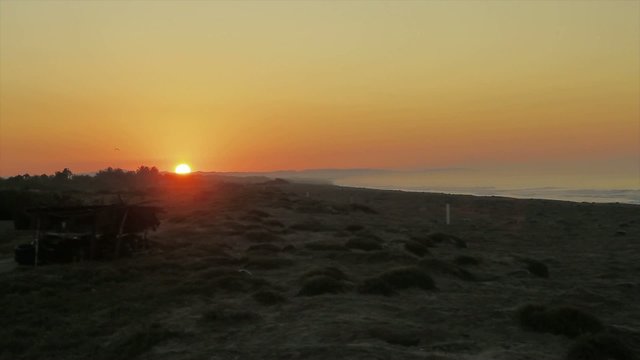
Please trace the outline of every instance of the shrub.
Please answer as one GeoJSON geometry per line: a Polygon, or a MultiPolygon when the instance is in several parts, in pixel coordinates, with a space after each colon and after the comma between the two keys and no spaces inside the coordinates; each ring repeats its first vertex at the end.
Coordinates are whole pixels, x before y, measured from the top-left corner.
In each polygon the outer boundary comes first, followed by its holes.
{"type": "Polygon", "coordinates": [[[319,232],[333,230],[323,223],[316,220],[308,220],[303,222],[297,223],[290,226],[290,229],[294,230],[314,232],[319,232]]]}
{"type": "Polygon", "coordinates": [[[416,241],[412,240],[408,240],[404,242],[404,247],[407,251],[412,253],[420,257],[422,257],[430,253],[427,247],[416,241]]]}
{"type": "Polygon", "coordinates": [[[447,242],[452,244],[460,248],[466,248],[467,246],[466,242],[458,237],[452,235],[439,232],[428,234],[428,239],[433,243],[440,243],[447,242]]]}
{"type": "Polygon", "coordinates": [[[399,329],[395,329],[383,328],[377,327],[369,330],[369,334],[373,337],[384,341],[390,344],[396,345],[407,346],[416,346],[420,343],[420,338],[418,334],[409,330],[399,329]]]}
{"type": "Polygon", "coordinates": [[[531,331],[538,332],[551,333],[559,335],[564,335],[571,338],[584,334],[601,332],[604,328],[604,326],[599,319],[579,309],[568,307],[549,307],[529,304],[522,307],[517,310],[517,317],[520,324],[523,328],[531,331]]]}
{"type": "Polygon", "coordinates": [[[364,226],[357,224],[351,224],[353,225],[349,225],[345,228],[347,231],[354,232],[360,231],[364,229],[364,226]]]}
{"type": "Polygon", "coordinates": [[[472,281],[477,280],[475,276],[467,270],[453,264],[450,264],[444,261],[437,259],[424,259],[419,262],[420,266],[431,271],[438,272],[442,274],[451,275],[463,280],[468,281],[472,281]]]}
{"type": "Polygon", "coordinates": [[[566,360],[633,360],[637,359],[633,352],[624,342],[614,335],[604,333],[587,335],[580,337],[570,348],[566,356],[566,360]]]}
{"type": "Polygon", "coordinates": [[[247,248],[247,252],[280,252],[281,250],[278,246],[271,244],[265,243],[263,244],[259,244],[250,246],[247,248]]]}
{"type": "Polygon", "coordinates": [[[256,209],[252,210],[251,209],[248,213],[249,215],[261,218],[269,217],[272,216],[268,213],[264,211],[256,209]]]}
{"type": "Polygon", "coordinates": [[[346,242],[345,246],[350,249],[357,249],[367,251],[378,250],[382,248],[379,242],[375,240],[366,238],[359,237],[357,238],[352,238],[346,242]]]}
{"type": "Polygon", "coordinates": [[[522,259],[522,260],[526,265],[527,270],[532,274],[539,277],[544,278],[549,278],[549,274],[548,267],[543,263],[537,260],[531,259],[522,259]]]}
{"type": "Polygon", "coordinates": [[[364,294],[371,294],[376,295],[391,296],[397,293],[392,286],[387,282],[385,280],[378,277],[365,280],[358,288],[358,292],[364,294]]]}
{"type": "Polygon", "coordinates": [[[157,324],[152,324],[152,325],[140,328],[125,338],[115,343],[108,353],[112,354],[107,358],[114,359],[133,359],[152,349],[153,347],[170,339],[180,336],[182,334],[175,331],[171,331],[164,328],[157,324]]]}
{"type": "Polygon", "coordinates": [[[392,295],[394,290],[412,288],[419,288],[425,290],[432,290],[436,288],[434,281],[423,269],[414,266],[396,268],[382,274],[375,278],[369,279],[362,284],[359,289],[360,293],[365,293],[385,295],[392,295]]]}
{"type": "Polygon", "coordinates": [[[457,256],[454,260],[455,263],[459,265],[478,265],[480,264],[480,260],[474,257],[465,255],[460,255],[462,256],[457,256]]]}
{"type": "Polygon", "coordinates": [[[266,280],[243,273],[236,272],[212,278],[211,285],[216,289],[220,289],[232,292],[246,292],[268,286],[269,284],[266,280]]]}
{"type": "Polygon", "coordinates": [[[272,233],[265,231],[251,231],[253,232],[249,232],[245,233],[245,238],[250,241],[253,242],[274,242],[280,240],[280,237],[272,233]]]}
{"type": "Polygon", "coordinates": [[[305,280],[305,279],[320,275],[329,277],[339,281],[346,280],[348,279],[347,275],[341,270],[335,267],[324,267],[318,269],[312,270],[307,272],[300,277],[301,280],[305,280]]]}
{"type": "Polygon", "coordinates": [[[264,224],[269,226],[276,227],[284,227],[284,224],[280,221],[273,219],[271,220],[265,221],[264,224]]]}
{"type": "Polygon", "coordinates": [[[286,302],[286,298],[281,294],[277,292],[270,290],[266,290],[264,291],[260,291],[253,294],[252,296],[254,300],[263,305],[274,305],[286,302]]]}
{"type": "Polygon", "coordinates": [[[223,309],[216,308],[205,311],[202,316],[202,320],[209,323],[218,322],[232,325],[235,324],[247,322],[253,322],[261,319],[260,315],[252,311],[233,309],[223,309]]]}
{"type": "Polygon", "coordinates": [[[298,296],[313,296],[323,294],[334,294],[341,293],[345,291],[345,286],[343,282],[336,279],[332,277],[324,275],[318,275],[309,278],[305,280],[300,291],[299,290],[298,296]]]}
{"type": "Polygon", "coordinates": [[[277,269],[290,266],[294,264],[293,260],[287,258],[269,257],[256,257],[254,258],[250,258],[247,264],[247,268],[268,270],[277,269]]]}
{"type": "Polygon", "coordinates": [[[318,240],[305,244],[305,247],[311,250],[322,251],[346,251],[347,249],[345,245],[341,242],[333,240],[318,240]]]}
{"type": "Polygon", "coordinates": [[[362,204],[350,204],[350,210],[353,211],[357,211],[369,214],[378,214],[378,211],[377,211],[370,207],[362,204]]]}

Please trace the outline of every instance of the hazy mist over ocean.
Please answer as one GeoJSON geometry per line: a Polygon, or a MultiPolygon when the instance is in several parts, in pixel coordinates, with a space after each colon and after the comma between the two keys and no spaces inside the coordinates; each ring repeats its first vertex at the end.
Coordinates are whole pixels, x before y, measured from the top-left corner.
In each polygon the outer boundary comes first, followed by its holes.
{"type": "Polygon", "coordinates": [[[543,172],[525,172],[512,169],[477,170],[473,169],[451,169],[416,171],[391,171],[349,176],[333,180],[335,184],[343,186],[412,191],[438,192],[490,196],[503,196],[519,198],[550,199],[583,202],[614,202],[640,204],[640,181],[637,174],[588,171],[578,171],[572,169],[543,172]]]}

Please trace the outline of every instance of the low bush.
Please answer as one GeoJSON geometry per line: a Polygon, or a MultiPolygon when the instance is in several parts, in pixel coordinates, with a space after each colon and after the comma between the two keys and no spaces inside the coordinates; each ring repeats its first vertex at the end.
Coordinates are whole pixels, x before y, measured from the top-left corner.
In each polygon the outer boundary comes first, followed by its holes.
{"type": "Polygon", "coordinates": [[[522,262],[524,262],[528,271],[532,274],[538,277],[545,278],[549,278],[549,271],[547,266],[543,263],[537,260],[531,259],[522,259],[522,262]]]}
{"type": "Polygon", "coordinates": [[[305,243],[305,247],[311,250],[322,251],[344,251],[348,250],[346,246],[341,242],[334,240],[316,240],[318,241],[313,241],[306,244],[305,243]]]}
{"type": "Polygon", "coordinates": [[[216,289],[232,292],[246,292],[260,289],[264,287],[269,286],[269,282],[263,279],[244,273],[238,272],[235,272],[216,277],[210,280],[209,285],[216,289]]]}
{"type": "Polygon", "coordinates": [[[397,293],[396,292],[393,287],[385,280],[378,277],[368,279],[358,286],[358,292],[364,294],[371,294],[376,295],[391,296],[397,293]]]}
{"type": "Polygon", "coordinates": [[[403,329],[375,327],[369,330],[369,335],[373,337],[384,341],[390,344],[396,345],[407,346],[417,346],[420,342],[420,338],[419,334],[413,331],[403,329]]]}
{"type": "Polygon", "coordinates": [[[477,258],[471,256],[465,255],[459,255],[461,256],[457,256],[454,260],[455,263],[459,265],[479,265],[481,261],[477,258]]]}
{"type": "Polygon", "coordinates": [[[271,233],[267,231],[250,231],[252,232],[248,232],[244,235],[246,239],[252,242],[258,242],[262,243],[269,242],[275,242],[280,240],[280,237],[278,235],[271,233]]]}
{"type": "Polygon", "coordinates": [[[210,309],[203,313],[202,318],[203,321],[209,323],[224,323],[229,325],[233,325],[241,323],[260,321],[261,317],[258,313],[252,311],[235,309],[230,309],[226,308],[222,309],[218,308],[210,309]]]}
{"type": "Polygon", "coordinates": [[[566,360],[636,360],[638,358],[630,348],[619,338],[613,335],[604,333],[592,334],[583,336],[577,339],[575,343],[571,346],[566,356],[566,360]]]}
{"type": "Polygon", "coordinates": [[[272,244],[266,243],[262,244],[260,244],[249,246],[246,251],[249,252],[267,252],[272,253],[279,252],[281,251],[280,247],[277,246],[272,244]]]}
{"type": "Polygon", "coordinates": [[[345,284],[341,281],[329,276],[323,275],[318,275],[306,279],[303,284],[301,289],[298,294],[298,296],[312,296],[324,294],[335,294],[344,292],[346,289],[345,284]]]}
{"type": "Polygon", "coordinates": [[[364,226],[357,224],[352,224],[347,226],[346,226],[345,230],[352,232],[355,232],[360,231],[364,229],[364,226]]]}
{"type": "Polygon", "coordinates": [[[347,275],[343,271],[338,268],[334,267],[325,267],[317,269],[308,271],[301,276],[300,279],[303,280],[316,276],[326,276],[334,279],[339,281],[348,280],[347,275]]]}
{"type": "Polygon", "coordinates": [[[126,337],[115,342],[107,351],[109,355],[105,357],[111,359],[133,359],[147,352],[156,346],[173,338],[181,336],[181,333],[174,331],[168,330],[157,324],[153,324],[149,326],[144,326],[130,334],[126,337]]]}
{"type": "Polygon", "coordinates": [[[428,248],[420,243],[416,241],[412,240],[408,240],[404,242],[404,248],[409,252],[420,257],[422,257],[430,253],[428,248]]]}
{"type": "Polygon", "coordinates": [[[520,324],[524,329],[536,332],[550,333],[560,335],[564,335],[568,337],[573,338],[583,334],[596,333],[604,330],[604,326],[600,320],[593,316],[579,309],[571,307],[551,307],[530,304],[520,307],[517,311],[517,317],[520,324]]]}
{"type": "Polygon", "coordinates": [[[428,234],[428,239],[433,243],[450,243],[460,248],[466,248],[467,246],[466,242],[460,238],[456,236],[439,232],[428,234]]]}
{"type": "Polygon", "coordinates": [[[431,271],[436,272],[447,275],[451,275],[463,280],[468,281],[472,281],[477,280],[475,276],[467,270],[456,265],[448,263],[442,260],[436,259],[424,259],[419,262],[419,266],[431,271]]]}
{"type": "Polygon", "coordinates": [[[290,259],[286,258],[270,257],[257,257],[253,258],[249,258],[246,267],[250,269],[258,269],[267,270],[278,269],[294,265],[294,261],[290,259]]]}
{"type": "Polygon", "coordinates": [[[350,249],[357,249],[366,251],[379,250],[383,248],[378,241],[374,239],[359,237],[350,239],[346,242],[345,246],[350,249]]]}
{"type": "Polygon", "coordinates": [[[290,226],[290,229],[295,230],[301,231],[316,232],[329,231],[334,229],[321,222],[316,220],[308,220],[303,222],[297,223],[290,226]]]}
{"type": "Polygon", "coordinates": [[[275,291],[269,290],[263,290],[265,291],[260,291],[253,294],[252,296],[254,300],[263,305],[274,305],[286,302],[286,298],[280,293],[275,291]]]}
{"type": "Polygon", "coordinates": [[[409,266],[407,267],[401,267],[390,270],[374,278],[366,280],[358,289],[360,293],[376,294],[389,296],[394,294],[395,290],[411,288],[419,288],[425,290],[432,290],[436,289],[435,283],[426,271],[416,266],[409,266]]]}

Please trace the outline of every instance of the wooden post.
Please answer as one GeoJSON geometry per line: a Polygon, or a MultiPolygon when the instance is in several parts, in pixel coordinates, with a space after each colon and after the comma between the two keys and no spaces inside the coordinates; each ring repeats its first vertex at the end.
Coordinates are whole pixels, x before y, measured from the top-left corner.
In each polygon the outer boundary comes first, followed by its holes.
{"type": "Polygon", "coordinates": [[[450,225],[450,205],[448,202],[446,205],[446,224],[449,225],[450,225]]]}
{"type": "Polygon", "coordinates": [[[40,215],[38,214],[36,219],[36,223],[35,244],[34,265],[34,267],[37,267],[38,263],[39,249],[40,227],[40,215]]]}
{"type": "Polygon", "coordinates": [[[117,259],[120,255],[120,252],[122,244],[122,235],[124,227],[128,214],[128,208],[126,208],[125,212],[121,221],[118,234],[116,240],[116,253],[115,255],[117,259]]]}

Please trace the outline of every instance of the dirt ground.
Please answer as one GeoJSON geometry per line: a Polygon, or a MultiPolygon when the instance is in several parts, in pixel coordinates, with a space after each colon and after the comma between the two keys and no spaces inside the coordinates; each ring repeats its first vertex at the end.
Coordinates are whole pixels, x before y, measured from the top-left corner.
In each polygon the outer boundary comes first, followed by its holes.
{"type": "MultiPolygon", "coordinates": [[[[640,330],[640,205],[600,204],[355,189],[327,185],[275,184],[225,184],[202,189],[178,189],[154,200],[166,209],[160,229],[152,235],[153,250],[121,260],[15,268],[0,273],[0,359],[481,359],[563,359],[582,337],[529,329],[518,320],[518,309],[525,304],[575,308],[599,320],[605,328],[601,332],[615,336],[634,353],[640,330]],[[445,204],[451,204],[452,223],[445,225],[445,204]]],[[[30,235],[5,229],[1,247],[6,255],[17,239],[28,239],[30,235]]]]}

